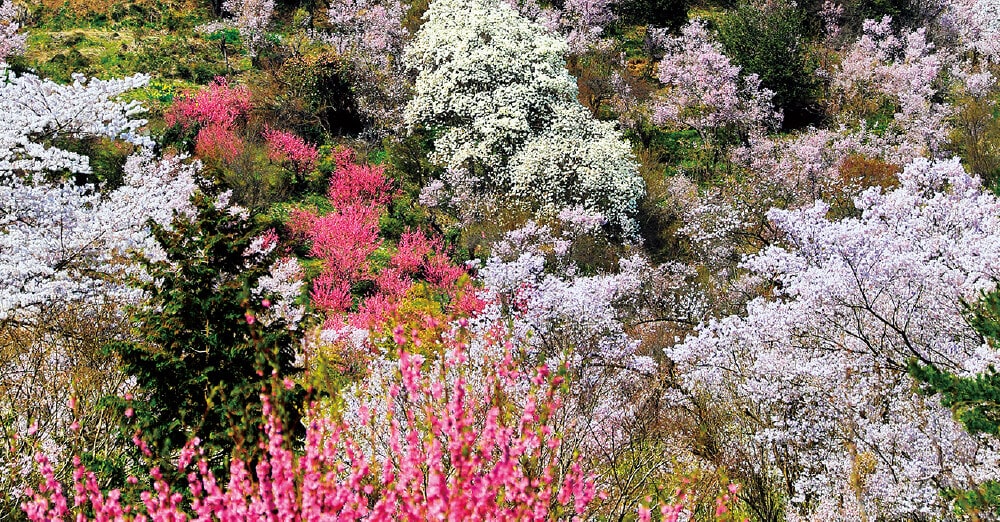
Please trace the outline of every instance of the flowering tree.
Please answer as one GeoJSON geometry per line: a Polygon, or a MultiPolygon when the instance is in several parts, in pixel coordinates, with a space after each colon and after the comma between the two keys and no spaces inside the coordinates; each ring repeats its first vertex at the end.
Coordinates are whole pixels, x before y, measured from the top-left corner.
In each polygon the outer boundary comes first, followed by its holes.
{"type": "Polygon", "coordinates": [[[1000,21],[1000,4],[994,0],[958,0],[945,3],[945,23],[960,36],[962,45],[967,49],[971,50],[993,63],[1000,61],[1000,21]]]}
{"type": "Polygon", "coordinates": [[[265,124],[262,131],[253,120],[252,92],[247,86],[231,84],[221,76],[205,88],[195,91],[187,91],[172,104],[165,114],[165,121],[169,126],[166,141],[189,149],[232,189],[236,202],[250,208],[259,208],[303,189],[306,176],[315,168],[319,159],[318,148],[290,131],[273,128],[265,124]]]}
{"type": "Polygon", "coordinates": [[[0,302],[0,318],[30,314],[36,307],[55,300],[100,299],[114,293],[115,284],[108,277],[123,270],[125,265],[113,266],[128,250],[151,248],[146,220],[169,221],[172,212],[184,209],[194,184],[193,174],[197,167],[182,164],[181,158],[157,159],[148,150],[131,157],[124,166],[124,184],[103,197],[95,187],[58,179],[60,173],[83,174],[91,172],[88,157],[50,145],[56,138],[77,139],[99,136],[119,137],[137,144],[149,144],[148,139],[135,133],[145,120],[132,118],[143,109],[134,102],[124,103],[113,100],[119,94],[145,84],[147,77],[138,76],[121,80],[99,81],[77,77],[72,85],[62,85],[30,75],[16,76],[9,72],[6,83],[0,84],[0,204],[0,278],[7,290],[0,302]]]}
{"type": "Polygon", "coordinates": [[[127,391],[130,385],[112,359],[102,354],[100,347],[129,333],[121,306],[136,303],[142,296],[125,285],[123,280],[137,272],[128,255],[138,251],[155,258],[164,255],[151,238],[148,223],[168,224],[175,212],[186,213],[198,166],[178,157],[159,158],[145,146],[125,160],[119,186],[93,186],[90,157],[63,149],[85,140],[120,138],[116,145],[147,144],[149,139],[136,134],[145,121],[134,117],[142,110],[138,104],[115,101],[119,95],[146,82],[143,76],[106,81],[75,78],[74,84],[62,85],[30,75],[17,76],[4,69],[0,92],[0,260],[0,353],[6,370],[0,378],[3,395],[0,407],[5,443],[0,456],[4,490],[9,490],[26,477],[16,434],[31,428],[49,456],[72,449],[92,455],[114,454],[114,439],[106,433],[114,423],[96,407],[100,399],[127,391]],[[89,422],[88,428],[63,437],[53,427],[76,413],[89,422]]]}
{"type": "MultiPolygon", "coordinates": [[[[189,471],[190,504],[164,479],[158,467],[150,470],[155,489],[141,493],[142,503],[124,504],[120,490],[101,492],[95,475],[77,464],[72,508],[52,472],[52,464],[43,454],[36,458],[45,482],[27,493],[31,499],[22,505],[30,520],[86,520],[89,512],[97,519],[147,516],[153,519],[189,520],[189,511],[202,518],[280,519],[396,520],[458,517],[471,520],[547,519],[584,515],[596,493],[593,478],[583,471],[578,460],[563,468],[557,459],[561,440],[549,421],[562,405],[557,394],[562,377],[538,370],[524,407],[509,404],[502,396],[477,394],[459,377],[452,383],[441,381],[440,371],[426,369],[424,359],[401,350],[392,386],[378,390],[373,398],[377,409],[366,411],[358,421],[336,422],[314,410],[308,421],[303,454],[288,449],[291,442],[267,397],[263,397],[266,454],[254,467],[237,457],[231,461],[229,482],[221,486],[199,450],[197,438],[183,449],[176,467],[189,471]],[[382,441],[365,434],[388,431],[388,438],[382,441]]],[[[459,344],[450,351],[442,365],[460,376],[470,364],[459,344]]],[[[488,380],[497,384],[486,389],[502,389],[502,383],[518,375],[507,359],[501,359],[488,380]]]]}
{"type": "Polygon", "coordinates": [[[13,177],[0,184],[0,232],[0,278],[6,290],[0,301],[0,319],[28,317],[39,308],[58,302],[82,300],[96,302],[132,294],[121,285],[121,278],[129,268],[122,260],[128,251],[139,250],[154,256],[162,255],[151,239],[147,225],[149,220],[163,224],[168,223],[173,213],[188,209],[187,199],[193,191],[195,166],[182,164],[178,158],[158,160],[148,152],[130,157],[125,167],[125,185],[103,195],[90,187],[61,182],[32,184],[13,177]]]}
{"type": "Polygon", "coordinates": [[[336,156],[337,167],[330,181],[327,200],[335,209],[326,215],[304,210],[293,211],[289,223],[291,230],[310,243],[310,256],[322,262],[322,271],[312,282],[312,303],[328,315],[324,327],[330,335],[341,337],[349,331],[382,331],[390,319],[401,320],[397,312],[419,280],[423,290],[467,313],[477,307],[474,294],[463,292],[465,271],[450,260],[440,239],[414,230],[404,232],[384,266],[376,271],[372,258],[375,253],[386,248],[380,235],[379,220],[396,192],[394,181],[386,176],[382,166],[357,164],[352,150],[346,149],[336,156]],[[352,287],[362,282],[373,283],[373,292],[362,296],[355,302],[352,287]]]}
{"type": "Polygon", "coordinates": [[[230,86],[225,79],[219,78],[205,89],[193,93],[189,93],[172,104],[165,116],[167,124],[188,131],[196,132],[194,140],[196,154],[203,159],[227,162],[232,162],[244,151],[245,143],[239,131],[252,107],[250,97],[250,91],[244,86],[230,86]]]}
{"type": "Polygon", "coordinates": [[[479,181],[479,191],[506,193],[532,202],[536,208],[549,209],[583,206],[589,211],[604,214],[611,226],[630,236],[637,229],[632,217],[645,188],[627,144],[611,125],[593,120],[576,99],[576,84],[565,68],[566,42],[545,32],[543,28],[521,17],[505,4],[463,0],[436,0],[427,12],[426,21],[403,57],[407,64],[418,72],[414,97],[404,112],[409,126],[424,126],[440,132],[434,143],[434,160],[479,181]]]}
{"type": "Polygon", "coordinates": [[[477,279],[482,282],[485,309],[472,320],[472,328],[500,328],[522,348],[524,359],[532,364],[545,364],[554,369],[565,363],[569,378],[566,405],[557,419],[567,447],[579,452],[596,469],[604,470],[597,482],[609,500],[600,502],[601,514],[612,518],[633,515],[645,496],[653,491],[654,478],[677,470],[676,455],[647,450],[666,439],[660,424],[666,413],[655,406],[666,395],[658,379],[660,367],[651,353],[653,344],[643,344],[645,336],[679,323],[696,323],[707,308],[693,282],[693,272],[673,262],[655,267],[639,253],[620,259],[619,266],[606,270],[584,269],[573,260],[594,245],[586,239],[600,231],[600,220],[578,209],[561,211],[558,220],[543,223],[531,222],[506,234],[494,247],[485,264],[477,269],[477,279]]]}
{"type": "Polygon", "coordinates": [[[268,147],[268,157],[273,161],[290,163],[294,172],[301,176],[313,170],[318,159],[318,152],[316,147],[307,143],[301,138],[293,133],[267,128],[263,134],[268,147]]]}
{"type": "Polygon", "coordinates": [[[223,10],[232,16],[235,25],[244,41],[248,53],[252,56],[256,56],[264,44],[266,33],[274,8],[274,0],[224,0],[222,4],[223,10]]]}
{"type": "Polygon", "coordinates": [[[27,34],[19,33],[20,26],[16,21],[20,12],[17,6],[10,0],[4,0],[0,5],[0,63],[4,63],[8,57],[21,54],[25,51],[26,47],[27,34]]]}
{"type": "Polygon", "coordinates": [[[314,34],[321,40],[333,46],[337,52],[349,65],[349,73],[352,78],[352,90],[361,111],[369,120],[370,128],[366,132],[377,139],[389,132],[397,132],[402,128],[401,109],[409,97],[408,81],[400,58],[405,44],[411,33],[402,25],[408,8],[397,0],[336,0],[331,2],[327,12],[329,22],[332,27],[330,31],[314,34]]]}
{"type": "Polygon", "coordinates": [[[784,474],[794,506],[823,520],[912,515],[917,512],[946,513],[938,491],[946,486],[966,489],[981,480],[995,479],[996,450],[967,435],[946,409],[916,394],[906,366],[911,359],[964,374],[994,362],[995,351],[981,349],[982,341],[963,319],[960,301],[975,298],[982,290],[992,288],[1000,270],[1000,244],[996,241],[1000,218],[1000,199],[983,191],[978,180],[965,172],[957,159],[937,162],[917,159],[899,174],[900,187],[889,191],[874,187],[863,192],[854,200],[862,216],[830,221],[826,203],[795,211],[773,210],[770,217],[787,238],[787,247],[773,246],[744,261],[754,276],[773,285],[773,298],[760,297],[750,302],[745,316],[732,316],[706,324],[697,336],[667,352],[681,367],[689,386],[709,392],[724,407],[747,409],[732,434],[719,437],[724,447],[763,452],[784,474]]]}
{"type": "Polygon", "coordinates": [[[855,119],[870,117],[886,104],[892,109],[893,119],[887,123],[898,155],[910,158],[926,155],[937,157],[941,155],[945,138],[949,130],[946,120],[951,108],[935,99],[939,89],[939,77],[949,61],[948,53],[936,51],[924,28],[897,35],[893,33],[890,16],[878,21],[868,20],[863,23],[863,33],[845,55],[840,65],[833,74],[832,87],[840,107],[839,113],[843,123],[853,125],[855,119]]]}
{"type": "Polygon", "coordinates": [[[400,2],[392,0],[339,0],[331,3],[327,13],[329,21],[333,26],[333,31],[327,38],[341,54],[355,54],[379,61],[382,66],[387,66],[390,60],[397,57],[401,52],[408,33],[402,24],[406,9],[400,2]]]}
{"type": "Polygon", "coordinates": [[[780,123],[780,114],[773,109],[771,102],[774,92],[761,88],[757,76],[752,74],[741,78],[740,67],[733,65],[723,52],[721,45],[712,39],[704,21],[696,20],[685,26],[679,36],[666,38],[662,44],[666,52],[658,67],[658,78],[669,90],[654,105],[654,121],[660,124],[670,124],[693,128],[707,142],[712,142],[718,133],[732,128],[742,135],[761,132],[780,123]]]}
{"type": "Polygon", "coordinates": [[[550,31],[563,35],[568,41],[570,53],[581,54],[602,43],[607,44],[608,40],[602,40],[604,29],[618,18],[612,9],[613,2],[606,0],[570,0],[562,4],[561,9],[553,4],[542,8],[536,0],[506,0],[508,4],[522,16],[541,25],[550,31]]]}
{"type": "Polygon", "coordinates": [[[139,145],[151,145],[151,140],[136,133],[147,121],[133,117],[145,111],[138,102],[120,102],[116,98],[125,92],[144,86],[149,80],[149,76],[139,75],[121,79],[107,80],[87,79],[81,75],[75,75],[72,85],[64,85],[30,74],[17,75],[4,66],[0,67],[0,173],[60,172],[64,170],[74,173],[90,173],[88,158],[51,145],[56,138],[84,138],[98,136],[117,138],[139,145]]]}

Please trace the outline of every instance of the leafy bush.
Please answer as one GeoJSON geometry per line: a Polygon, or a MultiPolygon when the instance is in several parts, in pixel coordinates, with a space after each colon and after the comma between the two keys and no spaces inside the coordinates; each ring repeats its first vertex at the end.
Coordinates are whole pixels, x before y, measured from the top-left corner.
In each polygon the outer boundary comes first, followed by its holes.
{"type": "Polygon", "coordinates": [[[801,11],[793,4],[778,1],[765,3],[744,3],[724,16],[719,23],[719,38],[725,49],[727,56],[747,74],[757,74],[760,80],[761,86],[774,92],[774,103],[784,113],[784,127],[788,129],[800,128],[818,122],[820,112],[817,103],[818,87],[815,74],[816,67],[810,58],[808,45],[806,21],[801,11]]]}

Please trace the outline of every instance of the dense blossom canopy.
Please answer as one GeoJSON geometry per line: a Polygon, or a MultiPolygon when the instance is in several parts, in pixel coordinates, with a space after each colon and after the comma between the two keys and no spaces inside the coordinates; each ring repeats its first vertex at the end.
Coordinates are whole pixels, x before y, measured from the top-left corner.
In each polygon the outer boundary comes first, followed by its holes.
{"type": "Polygon", "coordinates": [[[441,0],[433,3],[419,32],[403,57],[410,67],[419,71],[414,87],[414,97],[406,108],[406,120],[411,126],[422,125],[441,133],[435,140],[434,157],[446,167],[466,171],[471,178],[483,174],[486,186],[497,185],[516,197],[533,200],[541,208],[581,206],[605,215],[611,225],[631,235],[636,231],[633,216],[644,187],[628,145],[612,125],[595,121],[576,100],[577,85],[565,68],[564,57],[567,51],[566,41],[521,17],[504,3],[461,0],[441,0]]]}
{"type": "Polygon", "coordinates": [[[831,221],[825,216],[829,208],[824,202],[800,211],[773,210],[769,216],[787,236],[787,247],[774,246],[744,261],[754,275],[774,285],[775,298],[758,298],[748,304],[746,316],[734,316],[708,323],[697,336],[669,351],[672,358],[685,367],[688,385],[709,390],[720,400],[745,403],[758,410],[757,422],[747,426],[745,436],[776,449],[772,458],[789,462],[798,503],[814,497],[854,506],[850,512],[886,516],[904,516],[947,509],[936,501],[938,484],[961,487],[994,477],[998,453],[966,434],[945,409],[915,394],[905,364],[912,358],[962,372],[974,372],[996,362],[996,351],[987,349],[962,317],[960,300],[974,300],[1000,277],[1000,199],[982,190],[979,180],[966,173],[957,159],[935,162],[919,159],[908,165],[899,176],[901,187],[888,191],[871,187],[856,199],[862,217],[831,221]],[[849,481],[859,468],[865,471],[862,486],[849,481]]]}
{"type": "Polygon", "coordinates": [[[1000,129],[1000,3],[996,0],[757,2],[658,0],[118,0],[113,2],[0,0],[0,491],[0,520],[25,514],[33,520],[344,519],[839,521],[995,519],[1000,504],[1000,129]]]}

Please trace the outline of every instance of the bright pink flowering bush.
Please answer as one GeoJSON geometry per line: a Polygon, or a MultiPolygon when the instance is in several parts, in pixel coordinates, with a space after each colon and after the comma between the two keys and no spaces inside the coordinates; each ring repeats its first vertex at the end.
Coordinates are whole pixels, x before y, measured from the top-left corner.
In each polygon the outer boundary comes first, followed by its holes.
{"type": "MultiPolygon", "coordinates": [[[[121,490],[101,491],[96,475],[75,461],[72,505],[54,475],[51,461],[40,453],[36,459],[44,482],[35,490],[26,491],[30,499],[21,506],[31,521],[76,520],[315,520],[333,518],[340,520],[542,520],[581,517],[597,494],[594,477],[583,471],[577,458],[559,462],[560,438],[550,421],[561,406],[558,394],[563,378],[539,367],[526,400],[520,408],[492,390],[500,390],[521,377],[508,356],[489,377],[485,395],[474,392],[462,376],[450,383],[437,371],[426,371],[424,358],[400,351],[396,380],[382,395],[379,418],[364,410],[356,425],[333,421],[314,412],[307,427],[304,452],[294,453],[271,404],[264,398],[264,429],[268,436],[266,456],[254,466],[236,457],[231,460],[229,482],[220,485],[198,450],[196,438],[181,453],[177,467],[188,470],[189,500],[167,483],[157,467],[148,471],[155,488],[140,493],[141,503],[124,503],[121,490]],[[388,441],[367,439],[361,434],[388,431],[388,441]],[[389,451],[380,454],[379,448],[386,445],[389,451]],[[370,422],[384,423],[368,429],[370,422]]],[[[460,374],[469,362],[460,346],[446,357],[444,367],[460,374]]]]}
{"type": "Polygon", "coordinates": [[[460,281],[467,271],[451,262],[440,239],[430,237],[420,231],[404,232],[387,264],[377,272],[373,270],[370,261],[371,256],[383,246],[379,228],[379,220],[396,191],[393,180],[386,175],[382,166],[356,163],[352,150],[345,150],[336,156],[337,167],[331,179],[327,197],[335,210],[323,215],[307,210],[293,211],[288,224],[293,233],[311,242],[310,256],[322,262],[322,271],[313,281],[310,295],[314,304],[329,314],[326,326],[333,328],[347,324],[359,328],[370,329],[378,327],[394,314],[407,294],[418,280],[425,282],[431,291],[445,296],[468,313],[481,306],[473,297],[461,292],[460,281]],[[355,310],[351,287],[362,280],[374,282],[375,292],[361,300],[355,310]],[[343,314],[353,310],[348,317],[343,314]]]}
{"type": "Polygon", "coordinates": [[[318,151],[316,147],[307,143],[301,138],[293,133],[268,128],[262,133],[268,147],[268,158],[276,162],[287,162],[291,164],[292,170],[301,175],[310,172],[315,166],[318,159],[318,151]]]}
{"type": "Polygon", "coordinates": [[[250,92],[244,85],[231,87],[224,78],[217,78],[215,82],[204,89],[193,94],[189,93],[175,102],[165,115],[166,123],[171,126],[178,126],[186,130],[199,129],[195,138],[195,152],[200,158],[229,163],[242,154],[245,148],[244,139],[238,131],[239,121],[246,118],[251,109],[250,92]]]}
{"type": "Polygon", "coordinates": [[[201,128],[198,132],[195,139],[195,153],[199,158],[230,163],[242,154],[245,148],[245,143],[232,129],[223,125],[213,123],[201,128]]]}
{"type": "Polygon", "coordinates": [[[197,126],[219,125],[225,128],[232,128],[238,119],[246,116],[251,109],[250,92],[245,86],[230,86],[227,80],[223,78],[217,78],[214,83],[210,84],[207,88],[192,94],[188,93],[173,104],[165,116],[166,123],[171,126],[180,125],[186,128],[197,126]]]}

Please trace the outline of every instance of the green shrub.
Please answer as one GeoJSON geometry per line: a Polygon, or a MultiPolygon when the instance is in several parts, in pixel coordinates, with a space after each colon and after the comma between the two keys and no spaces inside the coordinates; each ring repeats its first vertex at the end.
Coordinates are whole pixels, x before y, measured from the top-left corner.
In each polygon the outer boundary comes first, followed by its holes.
{"type": "Polygon", "coordinates": [[[789,129],[800,128],[817,122],[821,114],[817,102],[819,87],[815,74],[816,66],[809,54],[806,21],[801,11],[793,4],[780,1],[766,4],[744,3],[721,19],[718,28],[719,38],[731,60],[742,68],[744,74],[758,74],[762,86],[775,92],[774,102],[784,113],[784,128],[789,129]]]}

